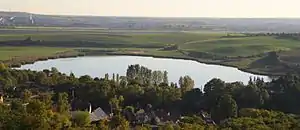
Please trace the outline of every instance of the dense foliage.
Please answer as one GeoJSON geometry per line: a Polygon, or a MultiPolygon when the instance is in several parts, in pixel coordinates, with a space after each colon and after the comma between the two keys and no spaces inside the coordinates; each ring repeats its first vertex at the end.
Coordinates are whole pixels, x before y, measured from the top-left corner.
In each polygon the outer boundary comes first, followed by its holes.
{"type": "Polygon", "coordinates": [[[158,127],[162,129],[251,129],[300,129],[298,117],[300,113],[300,104],[297,100],[300,96],[300,78],[296,75],[289,75],[281,77],[270,82],[265,82],[263,79],[255,78],[250,79],[247,85],[240,82],[226,83],[219,79],[213,79],[205,85],[203,91],[198,88],[194,88],[194,82],[190,76],[184,76],[180,78],[178,84],[168,82],[168,72],[154,71],[142,66],[136,65],[129,66],[125,77],[113,74],[111,77],[107,74],[102,78],[93,78],[87,75],[77,78],[72,73],[68,75],[60,73],[56,68],[39,72],[27,70],[18,70],[6,68],[3,64],[0,64],[0,87],[3,91],[4,101],[0,107],[0,129],[108,129],[127,129],[135,127],[137,129],[149,129],[154,127],[158,127]],[[100,107],[107,113],[113,113],[107,119],[91,122],[88,111],[89,103],[93,109],[100,107]]]}

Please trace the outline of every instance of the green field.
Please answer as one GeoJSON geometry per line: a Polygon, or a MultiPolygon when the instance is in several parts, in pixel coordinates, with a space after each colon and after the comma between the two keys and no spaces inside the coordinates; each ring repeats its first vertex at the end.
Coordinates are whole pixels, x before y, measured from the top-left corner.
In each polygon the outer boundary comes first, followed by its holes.
{"type": "Polygon", "coordinates": [[[167,57],[172,57],[196,59],[200,61],[205,62],[234,66],[256,72],[263,71],[261,72],[271,73],[264,70],[265,67],[253,69],[252,63],[262,58],[257,56],[262,56],[269,52],[284,52],[281,60],[290,59],[288,51],[291,54],[297,54],[298,50],[300,47],[300,41],[289,39],[279,39],[275,37],[268,36],[244,37],[240,34],[236,34],[235,37],[226,37],[227,34],[223,32],[187,32],[181,31],[173,32],[149,30],[119,30],[97,29],[75,28],[61,28],[57,27],[49,28],[42,28],[22,27],[24,28],[8,29],[0,29],[0,42],[4,42],[17,40],[21,41],[29,37],[30,37],[32,41],[41,41],[41,44],[36,44],[32,45],[28,44],[19,44],[15,47],[11,46],[4,46],[0,47],[0,60],[8,60],[15,57],[50,56],[66,51],[83,48],[94,50],[112,50],[116,53],[124,54],[147,55],[167,57]],[[163,50],[164,47],[177,45],[178,49],[172,50],[163,50]]]}
{"type": "Polygon", "coordinates": [[[71,49],[59,48],[41,47],[0,47],[0,59],[3,60],[8,60],[13,58],[24,57],[42,56],[50,56],[58,53],[62,53],[63,52],[73,50],[71,49]]]}
{"type": "Polygon", "coordinates": [[[272,37],[245,37],[243,38],[220,38],[207,40],[199,41],[188,44],[186,44],[182,45],[182,48],[186,50],[200,51],[209,52],[222,55],[233,56],[245,56],[257,54],[272,51],[285,50],[289,50],[296,49],[300,47],[300,41],[276,39],[272,37]]]}

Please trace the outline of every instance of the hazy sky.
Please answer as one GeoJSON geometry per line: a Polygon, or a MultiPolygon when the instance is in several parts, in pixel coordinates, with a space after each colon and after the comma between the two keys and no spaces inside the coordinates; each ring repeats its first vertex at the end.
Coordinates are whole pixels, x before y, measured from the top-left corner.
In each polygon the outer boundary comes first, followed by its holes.
{"type": "Polygon", "coordinates": [[[36,13],[51,14],[81,15],[89,15],[112,16],[134,16],[177,17],[300,17],[300,0],[0,0],[0,10],[9,11],[19,11],[36,13]]]}

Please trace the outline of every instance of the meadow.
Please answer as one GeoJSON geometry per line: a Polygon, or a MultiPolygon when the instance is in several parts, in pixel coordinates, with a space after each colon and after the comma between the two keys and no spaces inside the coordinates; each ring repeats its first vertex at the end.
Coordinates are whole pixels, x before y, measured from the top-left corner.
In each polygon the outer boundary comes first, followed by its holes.
{"type": "Polygon", "coordinates": [[[12,47],[7,46],[3,47],[0,47],[0,59],[3,60],[7,60],[19,58],[26,57],[38,57],[49,56],[54,55],[59,53],[63,53],[63,52],[72,50],[73,49],[60,48],[42,47],[12,47]]]}
{"type": "Polygon", "coordinates": [[[293,54],[298,51],[300,44],[299,40],[287,39],[281,39],[271,36],[266,36],[248,37],[241,34],[228,37],[228,34],[224,32],[203,32],[168,31],[146,30],[115,30],[96,28],[69,28],[53,27],[45,28],[23,27],[22,28],[6,29],[0,29],[0,42],[17,41],[22,41],[29,38],[33,41],[40,41],[36,43],[16,44],[3,44],[0,48],[0,60],[7,60],[13,57],[47,56],[51,56],[66,51],[82,49],[100,50],[113,50],[115,54],[123,54],[146,55],[169,57],[186,58],[195,59],[199,61],[234,66],[243,69],[247,69],[250,71],[271,73],[264,70],[267,67],[258,68],[254,71],[251,65],[254,62],[262,58],[269,52],[285,52],[281,54],[285,57],[281,59],[288,59],[289,52],[294,52],[290,54],[293,54]],[[170,46],[176,46],[176,49],[164,50],[164,48],[170,46]]]}

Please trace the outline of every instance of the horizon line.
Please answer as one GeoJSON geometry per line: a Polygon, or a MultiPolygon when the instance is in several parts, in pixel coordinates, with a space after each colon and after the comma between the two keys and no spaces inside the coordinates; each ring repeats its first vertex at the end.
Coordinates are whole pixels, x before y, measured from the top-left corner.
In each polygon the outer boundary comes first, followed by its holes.
{"type": "Polygon", "coordinates": [[[40,15],[57,16],[61,16],[78,17],[118,17],[135,18],[172,18],[176,19],[185,18],[189,18],[193,19],[198,18],[218,19],[300,19],[300,15],[299,17],[218,17],[200,16],[181,16],[177,17],[171,16],[139,16],[121,15],[101,15],[83,14],[61,14],[43,13],[26,12],[22,11],[14,11],[0,10],[0,12],[9,13],[24,13],[36,15],[40,15]]]}

